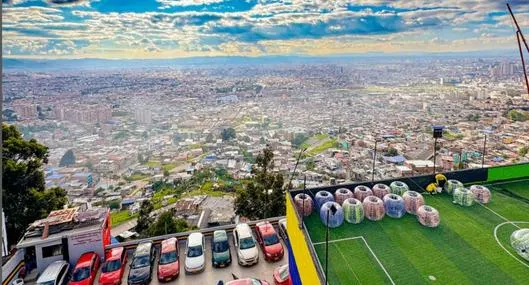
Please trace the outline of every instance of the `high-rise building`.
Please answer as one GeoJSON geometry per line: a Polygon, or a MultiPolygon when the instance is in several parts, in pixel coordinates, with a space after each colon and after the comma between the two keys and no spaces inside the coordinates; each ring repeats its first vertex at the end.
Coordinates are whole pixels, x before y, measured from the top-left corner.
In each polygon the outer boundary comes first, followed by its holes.
{"type": "Polygon", "coordinates": [[[143,109],[139,109],[135,110],[135,119],[138,123],[143,124],[151,124],[152,122],[152,112],[149,110],[145,109],[141,108],[143,109]]]}

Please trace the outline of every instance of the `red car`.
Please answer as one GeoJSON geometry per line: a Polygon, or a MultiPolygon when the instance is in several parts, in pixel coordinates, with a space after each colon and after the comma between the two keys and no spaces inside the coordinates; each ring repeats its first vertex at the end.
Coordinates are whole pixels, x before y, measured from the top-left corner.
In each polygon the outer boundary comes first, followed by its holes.
{"type": "Polygon", "coordinates": [[[289,273],[289,269],[288,264],[283,264],[285,265],[280,266],[274,270],[273,277],[274,275],[274,281],[276,285],[292,285],[292,282],[289,273]]]}
{"type": "Polygon", "coordinates": [[[125,269],[125,265],[127,262],[127,253],[124,247],[116,247],[118,248],[113,248],[106,251],[105,262],[102,267],[102,271],[99,280],[99,285],[120,285],[123,277],[125,269]]]}
{"type": "Polygon", "coordinates": [[[88,252],[83,254],[82,254],[74,268],[70,282],[67,284],[72,285],[93,285],[100,265],[100,259],[98,255],[94,252],[88,252]]]}
{"type": "Polygon", "coordinates": [[[178,240],[174,237],[162,241],[161,245],[161,249],[160,258],[158,263],[158,267],[157,271],[158,275],[158,279],[160,282],[173,280],[178,277],[179,273],[180,264],[179,263],[179,253],[178,240]]]}
{"type": "Polygon", "coordinates": [[[265,255],[265,260],[272,261],[276,261],[282,259],[284,253],[284,249],[274,228],[268,221],[256,223],[256,238],[261,247],[263,252],[265,255]]]}
{"type": "Polygon", "coordinates": [[[244,279],[239,279],[231,281],[226,282],[225,285],[268,285],[270,284],[266,281],[253,278],[242,278],[244,279]]]}

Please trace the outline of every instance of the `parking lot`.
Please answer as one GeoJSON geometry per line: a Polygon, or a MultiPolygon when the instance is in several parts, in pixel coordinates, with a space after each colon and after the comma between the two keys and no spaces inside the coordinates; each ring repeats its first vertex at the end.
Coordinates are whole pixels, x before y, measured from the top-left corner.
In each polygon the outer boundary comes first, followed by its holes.
{"type": "MultiPolygon", "coordinates": [[[[270,284],[274,284],[273,275],[274,270],[281,265],[288,263],[288,252],[283,240],[280,239],[285,250],[285,255],[281,260],[273,263],[266,261],[260,247],[259,248],[259,260],[258,264],[248,267],[240,266],[237,262],[237,256],[235,249],[231,232],[228,232],[230,246],[230,250],[232,257],[232,264],[225,268],[215,268],[212,266],[211,237],[206,237],[205,254],[206,265],[204,271],[199,273],[190,275],[186,274],[184,269],[185,255],[185,241],[180,241],[179,246],[180,275],[177,279],[163,284],[173,284],[216,285],[219,280],[227,281],[233,280],[232,273],[240,278],[247,277],[253,277],[259,279],[268,281],[270,284]]],[[[157,250],[157,255],[153,270],[152,285],[156,285],[160,284],[157,278],[156,268],[159,256],[159,250],[157,250]]],[[[132,261],[132,256],[133,252],[129,250],[128,263],[126,267],[122,284],[126,285],[130,262],[132,261]]],[[[99,272],[97,278],[99,280],[99,272]]]]}

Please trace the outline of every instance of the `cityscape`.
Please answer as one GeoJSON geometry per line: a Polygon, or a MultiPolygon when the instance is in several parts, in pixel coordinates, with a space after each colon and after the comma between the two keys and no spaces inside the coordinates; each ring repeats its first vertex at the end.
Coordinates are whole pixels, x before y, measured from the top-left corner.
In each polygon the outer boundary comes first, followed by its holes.
{"type": "MultiPolygon", "coordinates": [[[[481,185],[493,191],[491,200],[472,199],[518,229],[529,220],[527,170],[529,163],[529,96],[522,64],[513,31],[505,28],[508,14],[491,0],[460,4],[446,0],[438,7],[428,2],[421,9],[399,0],[394,3],[333,4],[265,3],[218,1],[155,1],[163,13],[151,15],[147,4],[110,4],[106,1],[52,1],[38,5],[30,1],[4,1],[2,93],[3,151],[3,248],[3,285],[41,284],[51,270],[72,272],[72,285],[82,260],[94,268],[101,266],[85,284],[121,284],[121,280],[105,280],[104,273],[111,260],[118,259],[122,279],[130,285],[162,282],[224,284],[393,284],[438,282],[444,284],[456,282],[443,272],[427,274],[418,264],[415,270],[423,275],[398,275],[397,266],[383,251],[381,243],[368,239],[376,235],[370,225],[393,231],[386,216],[380,227],[372,220],[364,228],[347,232],[341,225],[332,242],[357,234],[372,254],[370,263],[344,258],[356,280],[340,277],[351,273],[332,264],[342,249],[323,250],[329,239],[329,215],[335,215],[335,208],[324,209],[316,193],[328,191],[337,203],[339,188],[356,197],[358,184],[374,189],[381,183],[405,182],[406,191],[419,193],[444,216],[438,229],[457,228],[434,193],[454,195],[453,205],[459,203],[449,184],[457,179],[463,189],[481,185]],[[142,255],[151,256],[148,281],[139,269],[124,263],[136,264],[142,255]],[[153,24],[151,39],[147,28],[126,27],[145,14],[153,24]],[[172,36],[162,34],[172,15],[184,16],[172,36]],[[437,29],[447,42],[436,37],[425,40],[408,35],[425,28],[424,37],[434,37],[437,29]],[[521,167],[504,174],[510,178],[492,180],[494,170],[521,167]],[[260,249],[250,254],[242,242],[248,236],[260,249]],[[491,29],[475,42],[470,29],[491,29]],[[296,199],[308,196],[310,206],[311,216],[296,199]],[[300,16],[299,23],[290,23],[294,18],[275,19],[282,13],[300,16]],[[389,46],[394,39],[396,51],[376,44],[377,36],[389,46]],[[31,21],[20,13],[27,10],[40,16],[31,21]],[[44,40],[46,26],[57,38],[44,40]],[[159,269],[176,261],[177,271],[159,269]],[[480,21],[467,19],[472,12],[485,18],[480,21]],[[343,37],[364,35],[365,42],[343,37]],[[169,38],[183,41],[173,46],[165,42],[169,38]],[[444,18],[426,14],[430,11],[447,14],[444,18]],[[480,50],[482,42],[493,42],[492,47],[480,50]],[[518,186],[496,186],[511,180],[518,186]],[[161,260],[174,251],[172,262],[161,260]],[[68,28],[51,28],[53,21],[68,28]],[[457,12],[449,4],[471,12],[457,12]],[[311,258],[309,266],[298,259],[311,258]],[[375,16],[369,25],[360,24],[375,16]],[[499,206],[496,197],[507,203],[499,206]]],[[[518,266],[510,273],[503,267],[489,277],[503,285],[512,272],[511,284],[517,284],[529,266],[529,258],[521,259],[495,236],[500,223],[474,213],[500,246],[515,259],[518,266]]],[[[524,1],[512,1],[523,29],[527,27],[528,7],[524,1]]],[[[481,281],[473,266],[463,283],[475,284],[481,281]]],[[[456,237],[470,243],[462,228],[456,237]]],[[[407,254],[401,241],[392,241],[407,254]]],[[[524,232],[525,245],[529,248],[529,235],[524,232]]],[[[346,211],[344,201],[335,204],[346,211]]],[[[510,232],[501,238],[513,240],[510,232]]],[[[457,265],[459,257],[448,258],[457,265]]]]}

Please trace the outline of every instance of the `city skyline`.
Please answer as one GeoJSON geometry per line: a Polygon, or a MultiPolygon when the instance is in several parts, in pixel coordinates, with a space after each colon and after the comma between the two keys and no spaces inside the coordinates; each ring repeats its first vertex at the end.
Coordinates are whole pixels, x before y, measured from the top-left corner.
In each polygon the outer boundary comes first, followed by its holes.
{"type": "MultiPolygon", "coordinates": [[[[116,59],[152,59],[215,56],[261,56],[282,55],[320,56],[373,53],[395,54],[408,53],[479,52],[510,49],[515,52],[516,40],[512,22],[503,1],[466,1],[462,3],[453,0],[433,1],[384,1],[380,0],[346,1],[242,1],[220,0],[192,1],[151,0],[131,3],[124,1],[55,1],[68,3],[59,5],[49,1],[36,1],[15,0],[3,2],[3,55],[10,58],[50,59],[93,58],[116,59]]],[[[529,3],[522,1],[510,1],[522,29],[529,27],[529,3]]]]}

